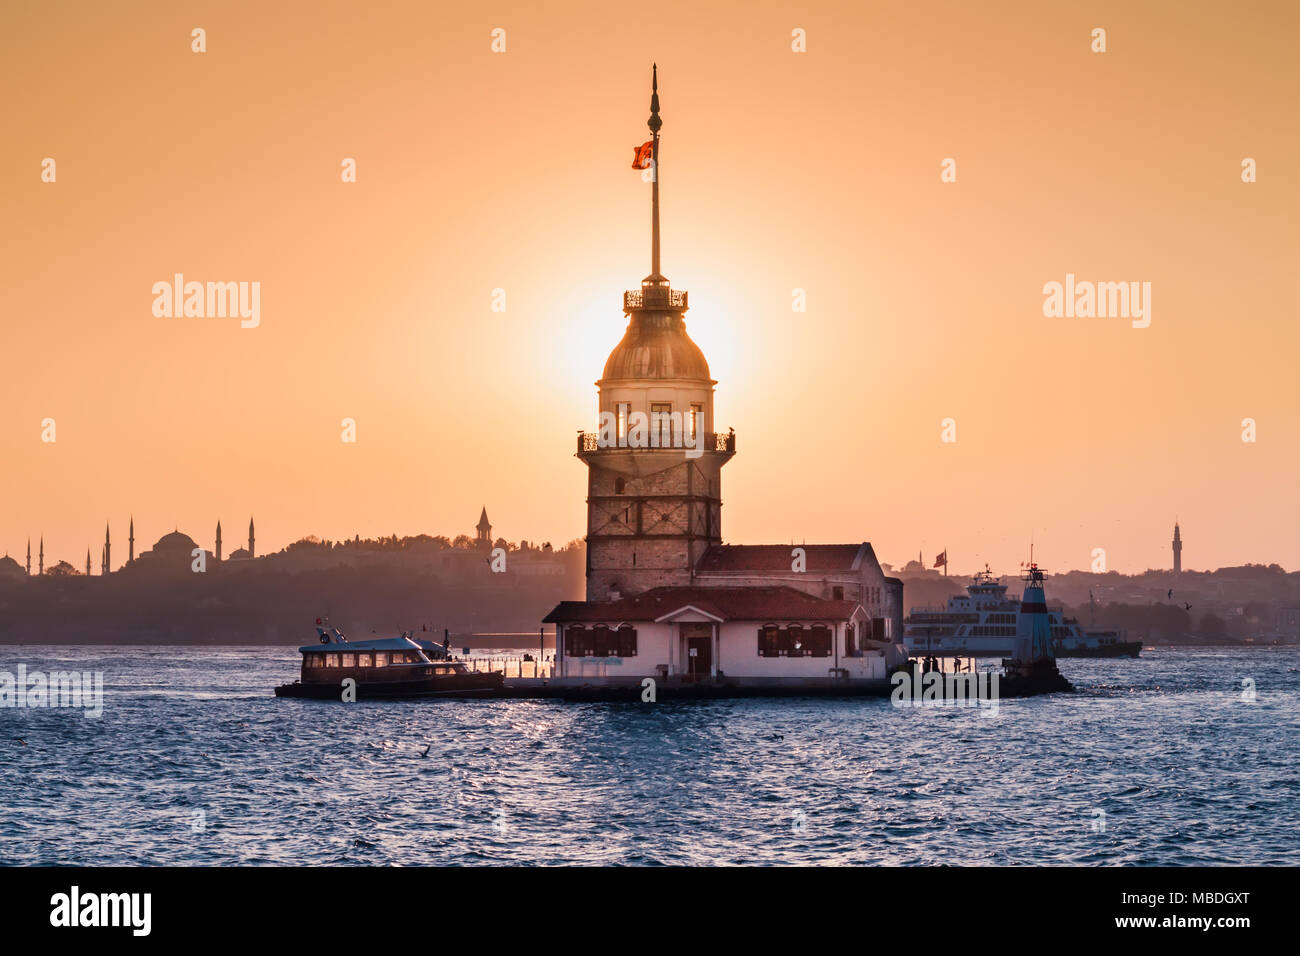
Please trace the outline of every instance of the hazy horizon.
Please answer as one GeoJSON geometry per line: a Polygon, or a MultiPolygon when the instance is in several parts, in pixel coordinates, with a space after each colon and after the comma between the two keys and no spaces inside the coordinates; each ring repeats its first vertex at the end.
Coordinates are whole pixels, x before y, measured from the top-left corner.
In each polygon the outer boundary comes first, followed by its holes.
{"type": "Polygon", "coordinates": [[[0,159],[7,253],[0,261],[5,291],[0,551],[18,559],[44,535],[46,560],[99,567],[105,521],[111,522],[114,568],[125,562],[128,516],[135,516],[137,554],[176,526],[207,548],[220,518],[225,552],[243,546],[251,514],[261,555],[303,538],[468,533],[485,504],[497,537],[562,544],[585,533],[586,468],[573,457],[575,431],[596,425],[596,378],[625,327],[620,297],[649,271],[648,187],[629,165],[646,132],[650,62],[658,61],[663,120],[663,271],[691,297],[685,325],[711,364],[718,431],[736,428],[737,454],[723,471],[722,539],[737,544],[868,541],[894,567],[947,550],[954,568],[1016,569],[1030,549],[1048,570],[1090,569],[1095,547],[1122,574],[1169,567],[1173,522],[1181,521],[1185,569],[1273,563],[1300,568],[1295,361],[1300,339],[1285,291],[1295,271],[1300,183],[1287,169],[1300,147],[1294,114],[1300,75],[1292,50],[1300,8],[1098,3],[1083,9],[931,3],[875,10],[834,2],[812,11],[765,3],[608,8],[601,4],[415,10],[287,3],[187,9],[143,2],[133,17],[84,1],[54,8],[8,5],[0,16],[0,98],[10,142],[0,159]],[[1066,278],[1151,283],[1149,328],[1118,318],[1045,318],[1043,286],[1066,278]],[[155,318],[153,285],[179,273],[196,282],[260,282],[260,318],[155,318]],[[1090,52],[1092,28],[1107,29],[1107,53],[1090,52]],[[1244,157],[1258,161],[1258,183],[1241,182],[1244,157]],[[191,53],[192,28],[206,29],[206,53],[191,53]],[[356,158],[357,182],[340,182],[343,159],[356,158]],[[807,53],[790,51],[794,28],[807,30],[807,53]],[[57,181],[41,182],[43,158],[56,159],[57,181]],[[939,181],[946,157],[956,159],[957,182],[939,181]],[[355,419],[357,442],[341,442],[342,419],[355,419]],[[496,27],[506,29],[507,52],[490,51],[496,27]],[[793,289],[806,290],[807,312],[791,311],[793,289]],[[1244,418],[1257,422],[1257,442],[1242,442],[1244,418]],[[44,419],[56,420],[57,442],[42,442],[44,419]],[[944,419],[955,420],[956,442],[940,441],[944,419]]]}

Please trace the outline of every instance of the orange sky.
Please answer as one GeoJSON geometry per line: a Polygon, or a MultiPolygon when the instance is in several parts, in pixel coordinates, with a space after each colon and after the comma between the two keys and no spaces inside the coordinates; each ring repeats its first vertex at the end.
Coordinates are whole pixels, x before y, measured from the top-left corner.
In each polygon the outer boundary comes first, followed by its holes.
{"type": "Polygon", "coordinates": [[[1295,298],[1299,184],[1297,5],[1196,3],[745,3],[722,4],[132,3],[6,3],[0,15],[2,378],[0,554],[44,533],[48,558],[82,562],[111,520],[118,565],[133,512],[140,549],[177,524],[207,547],[219,517],[231,550],[254,513],[262,552],[300,537],[469,532],[485,503],[498,536],[562,542],[584,533],[585,472],[573,455],[574,431],[595,426],[595,380],[624,327],[620,295],[648,272],[648,188],[628,164],[645,137],[650,61],[660,63],[663,127],[664,272],[692,297],[686,324],[718,378],[716,425],[736,428],[739,453],[724,471],[723,534],[732,543],[871,540],[884,562],[950,549],[954,571],[1016,568],[1032,538],[1044,566],[1086,569],[1097,546],[1121,572],[1168,565],[1173,518],[1182,520],[1187,568],[1265,561],[1300,567],[1300,408],[1295,298]],[[1070,272],[1086,280],[1152,282],[1152,326],[1134,330],[1126,319],[1044,319],[1042,286],[1070,272]],[[260,281],[262,321],[153,317],[151,286],[179,272],[199,281],[260,281]],[[358,183],[340,183],[342,158],[357,158],[358,183]],[[1242,157],[1258,160],[1258,183],[1240,182],[1242,157]],[[1090,30],[1107,29],[1108,53],[1090,52],[1090,30]],[[957,159],[957,183],[939,182],[942,158],[957,159]],[[191,28],[207,29],[207,53],[190,52],[191,28]],[[357,420],[357,444],[340,441],[342,418],[357,420]],[[791,312],[791,289],[807,290],[808,312],[791,312]],[[807,30],[807,53],[790,52],[792,29],[807,30]],[[57,183],[40,182],[45,156],[57,160],[57,183]],[[506,29],[506,53],[490,52],[492,28],[506,29]],[[1257,420],[1258,442],[1240,441],[1244,417],[1257,420]],[[940,442],[940,421],[956,420],[957,442],[940,442]],[[41,442],[43,418],[56,419],[57,443],[41,442]],[[506,312],[491,312],[492,289],[506,289],[506,312]]]}

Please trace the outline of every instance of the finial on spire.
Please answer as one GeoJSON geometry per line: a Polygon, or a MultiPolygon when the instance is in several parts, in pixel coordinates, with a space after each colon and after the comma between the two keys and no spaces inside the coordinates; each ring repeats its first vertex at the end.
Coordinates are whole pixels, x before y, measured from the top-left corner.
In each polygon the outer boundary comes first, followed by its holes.
{"type": "Polygon", "coordinates": [[[652,65],[652,81],[651,114],[647,124],[651,132],[657,136],[662,126],[662,120],[659,114],[659,101],[657,91],[657,63],[652,65]]]}

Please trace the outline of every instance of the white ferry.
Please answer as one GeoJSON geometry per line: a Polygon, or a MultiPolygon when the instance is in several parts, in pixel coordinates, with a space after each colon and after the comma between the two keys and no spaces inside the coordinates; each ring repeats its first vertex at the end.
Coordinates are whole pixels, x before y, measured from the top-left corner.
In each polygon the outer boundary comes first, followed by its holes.
{"type": "MultiPolygon", "coordinates": [[[[1019,596],[1007,596],[1007,586],[987,570],[976,574],[965,595],[951,596],[945,608],[913,608],[904,623],[903,641],[911,656],[1005,657],[1013,652],[1021,603],[1019,596]]],[[[1048,608],[1053,654],[1057,658],[1139,656],[1142,641],[1128,641],[1124,632],[1112,630],[1086,631],[1076,619],[1065,617],[1061,607],[1048,608]]]]}

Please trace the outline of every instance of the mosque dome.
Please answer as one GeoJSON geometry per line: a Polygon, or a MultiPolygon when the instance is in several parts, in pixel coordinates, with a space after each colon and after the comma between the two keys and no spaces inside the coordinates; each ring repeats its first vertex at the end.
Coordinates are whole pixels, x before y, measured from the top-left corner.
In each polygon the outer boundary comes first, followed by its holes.
{"type": "Polygon", "coordinates": [[[187,558],[191,555],[194,549],[198,547],[197,543],[187,535],[176,530],[163,536],[154,545],[153,551],[160,554],[184,554],[187,558]]]}
{"type": "Polygon", "coordinates": [[[11,577],[26,577],[26,570],[15,560],[7,555],[0,557],[0,578],[11,577]]]}
{"type": "Polygon", "coordinates": [[[633,312],[624,336],[608,357],[602,376],[602,382],[651,379],[711,382],[708,364],[701,350],[686,333],[685,324],[679,313],[633,312]]]}

